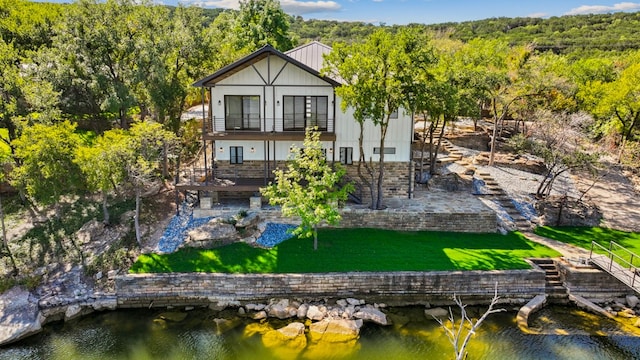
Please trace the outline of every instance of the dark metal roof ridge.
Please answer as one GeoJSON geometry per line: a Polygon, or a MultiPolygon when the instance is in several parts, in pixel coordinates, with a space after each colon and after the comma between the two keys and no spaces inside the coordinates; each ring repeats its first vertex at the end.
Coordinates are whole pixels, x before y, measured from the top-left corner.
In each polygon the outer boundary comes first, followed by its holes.
{"type": "Polygon", "coordinates": [[[193,83],[193,86],[198,87],[207,87],[207,83],[231,71],[240,67],[245,67],[251,64],[265,54],[271,54],[277,56],[287,62],[291,63],[313,75],[320,78],[334,86],[340,86],[342,84],[326,76],[322,76],[319,72],[277,50],[270,45],[266,45],[250,54],[226,66],[206,77],[193,83]]]}

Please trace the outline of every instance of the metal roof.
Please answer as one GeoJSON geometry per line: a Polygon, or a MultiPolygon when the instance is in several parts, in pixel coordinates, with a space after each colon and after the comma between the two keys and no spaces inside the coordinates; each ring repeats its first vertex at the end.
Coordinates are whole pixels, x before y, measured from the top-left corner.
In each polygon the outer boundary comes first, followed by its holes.
{"type": "MultiPolygon", "coordinates": [[[[211,75],[197,81],[192,85],[198,87],[209,87],[222,80],[253,64],[254,64],[270,55],[274,55],[320,78],[334,86],[338,86],[341,84],[330,77],[322,76],[319,72],[319,68],[314,68],[307,63],[303,62],[292,56],[288,56],[269,45],[265,46],[237,61],[222,68],[211,75]]],[[[302,46],[291,50],[287,53],[297,54],[296,56],[306,57],[305,62],[311,60],[311,57],[302,56],[306,52],[312,52],[311,49],[304,51],[303,50],[307,45],[302,46]]],[[[320,43],[314,42],[327,48],[331,52],[331,48],[320,43]]],[[[318,51],[315,52],[322,58],[322,54],[318,51]]],[[[313,64],[313,60],[308,63],[313,64]]]]}
{"type": "Polygon", "coordinates": [[[285,52],[286,55],[302,63],[319,72],[322,68],[324,64],[324,55],[331,52],[332,48],[317,41],[314,41],[285,52]]]}

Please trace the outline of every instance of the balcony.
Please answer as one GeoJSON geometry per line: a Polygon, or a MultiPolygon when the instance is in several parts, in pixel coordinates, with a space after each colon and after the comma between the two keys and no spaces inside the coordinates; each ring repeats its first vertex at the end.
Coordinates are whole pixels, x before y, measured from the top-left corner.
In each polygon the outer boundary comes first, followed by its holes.
{"type": "MultiPolygon", "coordinates": [[[[206,140],[247,140],[270,141],[303,141],[305,136],[304,125],[293,128],[290,124],[287,128],[296,130],[287,130],[284,126],[284,120],[281,118],[270,118],[260,119],[260,125],[261,129],[252,128],[248,129],[237,127],[230,128],[225,122],[225,118],[217,118],[215,116],[213,120],[205,122],[203,137],[206,140]]],[[[320,141],[336,141],[333,118],[323,121],[326,130],[321,130],[320,141]]],[[[306,123],[310,126],[314,126],[315,122],[310,122],[306,123]]]]}

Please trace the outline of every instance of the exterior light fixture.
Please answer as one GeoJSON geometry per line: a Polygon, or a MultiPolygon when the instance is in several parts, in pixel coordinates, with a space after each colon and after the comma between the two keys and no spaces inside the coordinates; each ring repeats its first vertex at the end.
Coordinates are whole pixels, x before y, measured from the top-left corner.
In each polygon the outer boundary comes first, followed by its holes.
{"type": "Polygon", "coordinates": [[[219,152],[224,152],[224,148],[223,147],[219,147],[218,151],[219,149],[219,152]]]}
{"type": "Polygon", "coordinates": [[[222,105],[222,101],[220,100],[218,100],[218,105],[221,106],[222,105]]]}
{"type": "Polygon", "coordinates": [[[255,148],[253,147],[251,147],[250,150],[251,153],[254,153],[255,152],[255,148]]]}

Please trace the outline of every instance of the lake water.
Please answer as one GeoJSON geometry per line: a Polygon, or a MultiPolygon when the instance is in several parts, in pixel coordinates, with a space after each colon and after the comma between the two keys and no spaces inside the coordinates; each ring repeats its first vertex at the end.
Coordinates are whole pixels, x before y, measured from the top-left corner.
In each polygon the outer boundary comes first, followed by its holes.
{"type": "MultiPolygon", "coordinates": [[[[121,310],[112,312],[97,313],[70,323],[57,323],[46,326],[44,332],[21,342],[0,349],[0,359],[46,359],[58,360],[87,359],[253,359],[291,359],[295,357],[289,349],[268,349],[263,346],[261,332],[270,327],[280,328],[287,323],[263,323],[247,320],[231,330],[220,334],[215,328],[213,319],[221,314],[206,309],[189,311],[183,321],[172,322],[159,319],[160,310],[121,310]]],[[[625,332],[618,323],[573,308],[548,307],[533,316],[530,322],[531,328],[541,333],[533,335],[522,333],[515,324],[515,312],[495,313],[487,319],[469,345],[469,359],[625,359],[640,359],[640,337],[625,332]]],[[[384,327],[368,324],[362,328],[359,340],[355,345],[323,344],[305,350],[296,357],[302,359],[365,359],[369,360],[422,359],[453,359],[452,348],[443,330],[434,320],[424,318],[422,307],[390,309],[390,317],[396,325],[384,327]]],[[[482,312],[478,310],[470,309],[470,314],[482,312]]]]}

